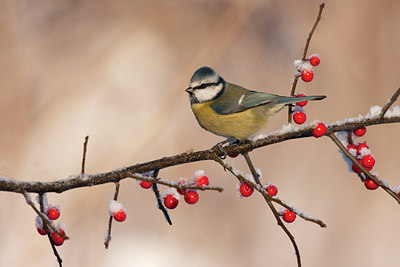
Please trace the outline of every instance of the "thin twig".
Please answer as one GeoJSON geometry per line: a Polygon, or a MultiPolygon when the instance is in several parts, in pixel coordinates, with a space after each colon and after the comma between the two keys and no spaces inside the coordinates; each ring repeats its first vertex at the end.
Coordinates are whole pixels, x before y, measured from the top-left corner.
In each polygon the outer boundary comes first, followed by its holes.
{"type": "Polygon", "coordinates": [[[82,163],[81,170],[81,178],[85,177],[84,176],[85,170],[85,163],[86,159],[87,147],[89,136],[86,136],[85,139],[83,149],[82,163]]]}
{"type": "Polygon", "coordinates": [[[310,42],[313,34],[317,26],[321,19],[322,12],[325,6],[325,3],[321,3],[319,7],[319,10],[318,15],[314,24],[312,28],[312,29],[308,35],[306,43],[303,54],[302,59],[303,62],[306,58],[310,42]]]}
{"type": "Polygon", "coordinates": [[[258,173],[257,172],[249,156],[248,152],[247,152],[243,154],[243,158],[244,157],[247,164],[248,165],[251,172],[256,183],[256,184],[261,185],[261,184],[258,173]]]}
{"type": "Polygon", "coordinates": [[[268,193],[263,187],[258,185],[247,179],[236,171],[234,171],[233,167],[228,164],[228,163],[217,156],[213,156],[213,160],[220,164],[225,169],[232,173],[235,177],[237,177],[240,182],[246,183],[253,187],[253,188],[259,192],[266,198],[267,198],[281,206],[295,213],[305,220],[318,224],[321,227],[325,228],[327,227],[325,223],[321,220],[316,218],[314,218],[307,216],[306,217],[304,213],[301,213],[296,209],[292,206],[287,204],[277,197],[276,196],[272,197],[268,194],[268,193]]]}
{"type": "Polygon", "coordinates": [[[65,240],[69,239],[69,237],[59,231],[49,219],[42,213],[38,210],[32,201],[30,197],[26,191],[25,190],[21,190],[22,195],[23,194],[28,205],[32,207],[32,208],[39,217],[43,220],[44,224],[48,225],[51,229],[53,231],[54,231],[61,237],[65,240]]]}
{"type": "MultiPolygon", "coordinates": [[[[300,60],[305,61],[309,46],[312,36],[318,24],[321,19],[322,12],[325,6],[325,3],[321,3],[319,7],[319,11],[316,19],[312,28],[307,37],[306,42],[304,49],[302,59],[300,60]]],[[[295,75],[292,85],[290,96],[294,96],[299,77],[298,75],[295,75]]],[[[291,105],[289,105],[288,114],[288,123],[292,123],[292,119],[293,109],[291,105]]]]}
{"type": "MultiPolygon", "coordinates": [[[[110,241],[111,241],[111,233],[113,218],[114,217],[110,215],[109,219],[108,228],[104,244],[105,245],[105,249],[108,249],[110,241]]],[[[116,188],[115,186],[114,201],[117,201],[119,192],[120,184],[121,183],[117,182],[115,184],[116,188]]]]}
{"type": "MultiPolygon", "coordinates": [[[[51,245],[53,252],[53,253],[56,257],[59,264],[59,267],[62,267],[62,262],[63,262],[59,254],[51,237],[50,230],[49,232],[48,226],[51,226],[52,228],[52,224],[43,223],[43,227],[47,234],[48,239],[51,245]]],[[[40,210],[43,215],[45,213],[44,204],[44,196],[43,194],[39,194],[39,200],[40,210]]],[[[43,222],[44,222],[42,217],[41,217],[43,222]]],[[[58,234],[61,236],[63,235],[58,234]]],[[[64,238],[65,240],[65,237],[64,238]]]]}
{"type": "Polygon", "coordinates": [[[350,154],[350,153],[344,146],[336,136],[333,132],[332,132],[327,135],[332,139],[332,140],[348,158],[363,172],[365,176],[372,180],[377,184],[391,196],[400,204],[400,197],[391,189],[379,179],[378,179],[363,167],[357,160],[354,156],[350,154]]]}
{"type": "Polygon", "coordinates": [[[400,87],[392,96],[382,109],[380,116],[382,118],[383,118],[385,114],[392,105],[397,99],[400,94],[400,87]]]}
{"type": "MultiPolygon", "coordinates": [[[[295,250],[295,251],[297,262],[298,267],[301,267],[301,259],[299,250],[294,237],[284,224],[281,219],[279,213],[273,205],[270,198],[264,196],[264,198],[271,210],[273,214],[276,219],[278,225],[282,228],[289,238],[295,250]]],[[[242,154],[245,158],[249,168],[252,174],[254,179],[258,185],[262,187],[261,183],[259,179],[259,176],[248,154],[249,153],[242,154]]]]}
{"type": "MultiPolygon", "coordinates": [[[[169,224],[170,225],[172,225],[172,222],[168,212],[166,208],[164,207],[163,202],[161,198],[157,183],[152,183],[152,189],[155,195],[157,201],[158,207],[163,213],[165,218],[169,224]]],[[[154,171],[152,177],[156,179],[159,173],[159,170],[158,169],[154,171]]]]}

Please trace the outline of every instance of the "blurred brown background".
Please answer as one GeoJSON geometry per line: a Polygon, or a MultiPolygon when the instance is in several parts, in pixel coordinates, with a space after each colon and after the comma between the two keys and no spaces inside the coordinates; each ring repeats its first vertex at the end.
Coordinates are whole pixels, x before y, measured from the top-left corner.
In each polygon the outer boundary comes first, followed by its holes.
{"type": "MultiPolygon", "coordinates": [[[[112,1],[66,0],[12,1],[2,0],[0,4],[0,133],[0,173],[16,179],[50,181],[79,173],[84,136],[90,135],[86,169],[88,173],[102,172],[183,152],[189,148],[206,149],[222,139],[200,129],[191,111],[185,89],[193,72],[203,65],[211,66],[226,79],[251,89],[279,94],[289,94],[294,70],[293,60],[301,57],[306,37],[316,17],[320,1],[227,1],[196,0],[186,1],[112,1]]],[[[72,239],[58,249],[67,266],[295,266],[295,254],[289,240],[276,223],[264,201],[257,194],[248,199],[239,199],[235,193],[236,180],[215,163],[202,162],[162,170],[160,176],[174,180],[181,176],[190,178],[196,169],[204,169],[213,184],[225,187],[224,193],[200,192],[200,202],[191,207],[182,201],[177,209],[170,212],[174,225],[169,227],[158,209],[152,192],[141,189],[131,180],[123,180],[120,199],[128,210],[127,221],[114,227],[110,250],[105,250],[103,244],[108,216],[107,206],[115,191],[112,184],[68,191],[60,195],[50,193],[49,202],[62,205],[61,220],[67,224],[67,233],[72,239]]],[[[255,163],[264,173],[263,181],[273,181],[279,188],[279,196],[310,215],[318,217],[328,224],[327,230],[299,219],[288,226],[298,242],[304,266],[397,266],[400,212],[398,204],[382,190],[367,191],[355,175],[349,172],[336,146],[327,138],[309,138],[265,147],[252,153],[255,163]]],[[[327,123],[367,113],[371,105],[383,105],[399,85],[400,35],[400,1],[327,1],[323,17],[312,41],[309,53],[320,53],[321,61],[312,83],[299,83],[298,92],[327,95],[328,99],[305,107],[309,120],[319,119],[327,123]]],[[[0,196],[0,266],[57,266],[48,241],[36,233],[33,212],[20,195],[3,192],[0,196]]],[[[376,170],[393,185],[400,184],[397,165],[400,158],[398,138],[400,124],[369,127],[365,138],[377,159],[376,170]]],[[[286,121],[286,112],[281,112],[264,132],[279,129],[286,121]]],[[[242,157],[228,160],[235,167],[247,171],[242,157]]]]}

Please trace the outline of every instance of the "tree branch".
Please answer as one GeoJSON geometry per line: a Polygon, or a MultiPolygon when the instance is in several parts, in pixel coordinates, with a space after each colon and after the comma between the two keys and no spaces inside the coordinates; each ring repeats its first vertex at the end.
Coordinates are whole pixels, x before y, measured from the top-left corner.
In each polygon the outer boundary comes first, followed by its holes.
{"type": "Polygon", "coordinates": [[[372,180],[377,184],[391,196],[400,204],[400,197],[389,187],[379,179],[373,175],[362,166],[353,155],[350,154],[350,153],[343,145],[333,132],[332,132],[327,135],[332,139],[332,140],[348,158],[363,172],[365,176],[372,180]]]}
{"type": "MultiPolygon", "coordinates": [[[[20,193],[23,189],[27,192],[39,193],[54,192],[59,193],[76,188],[87,187],[108,183],[114,183],[129,177],[136,179],[167,185],[172,187],[182,188],[175,183],[171,182],[167,184],[165,180],[142,177],[139,174],[157,169],[161,169],[187,163],[213,159],[214,155],[222,156],[225,154],[218,149],[214,150],[206,150],[188,153],[187,152],[180,154],[130,166],[103,173],[85,175],[85,179],[81,179],[79,175],[74,175],[64,179],[49,182],[29,181],[22,181],[16,180],[0,175],[0,191],[6,191],[20,193]]],[[[286,126],[280,130],[264,135],[258,136],[254,141],[254,145],[247,143],[234,144],[223,147],[227,154],[243,154],[252,150],[266,146],[290,140],[311,137],[315,122],[302,127],[297,127],[292,125],[286,126]]],[[[392,114],[383,118],[378,115],[367,114],[367,115],[348,119],[327,125],[327,133],[352,130],[360,126],[367,126],[400,122],[400,115],[392,114]]],[[[203,187],[202,189],[206,189],[222,191],[222,188],[214,187],[203,187]]]]}

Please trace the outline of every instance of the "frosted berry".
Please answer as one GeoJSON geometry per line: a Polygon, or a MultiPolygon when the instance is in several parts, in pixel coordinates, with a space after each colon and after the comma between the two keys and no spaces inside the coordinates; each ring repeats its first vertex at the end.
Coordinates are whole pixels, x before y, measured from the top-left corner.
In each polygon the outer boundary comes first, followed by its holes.
{"type": "Polygon", "coordinates": [[[240,186],[240,194],[244,197],[248,197],[252,195],[254,190],[254,188],[250,186],[250,185],[246,183],[242,183],[240,186]]]}
{"type": "Polygon", "coordinates": [[[353,131],[354,135],[359,137],[363,136],[366,132],[366,128],[364,127],[360,127],[358,128],[353,131]]]}
{"type": "Polygon", "coordinates": [[[311,56],[310,60],[310,64],[314,66],[318,66],[320,63],[320,58],[316,55],[312,55],[314,56],[311,56]]]}
{"type": "Polygon", "coordinates": [[[322,123],[318,123],[317,127],[313,129],[313,131],[312,132],[314,137],[318,138],[322,136],[326,133],[326,126],[322,123]]]}
{"type": "Polygon", "coordinates": [[[272,185],[268,185],[266,188],[266,190],[268,194],[268,195],[273,196],[277,195],[278,190],[276,186],[272,185]]]}
{"type": "Polygon", "coordinates": [[[375,183],[372,179],[367,178],[364,182],[365,187],[369,190],[374,190],[378,188],[379,186],[379,185],[375,183]]]}
{"type": "Polygon", "coordinates": [[[56,207],[52,207],[48,209],[46,213],[48,218],[51,220],[55,220],[59,218],[60,214],[60,212],[59,208],[56,207]]]}
{"type": "Polygon", "coordinates": [[[313,77],[314,73],[313,75],[313,70],[311,69],[303,69],[301,73],[301,77],[303,81],[308,82],[312,81],[313,77]]]}
{"type": "Polygon", "coordinates": [[[119,210],[121,211],[117,211],[113,216],[115,220],[119,222],[123,222],[126,218],[126,212],[123,210],[119,210]]]}
{"type": "Polygon", "coordinates": [[[191,190],[186,193],[184,198],[187,203],[190,204],[194,204],[199,200],[199,196],[197,192],[192,190],[191,190]]]}
{"type": "Polygon", "coordinates": [[[367,143],[360,143],[357,148],[357,153],[360,153],[360,151],[362,148],[366,148],[369,149],[369,147],[365,144],[367,143]]]}
{"type": "MultiPolygon", "coordinates": [[[[178,187],[177,191],[179,194],[184,195],[186,194],[186,188],[179,189],[178,187]]],[[[186,184],[186,180],[185,179],[181,179],[178,183],[178,185],[184,185],[186,184]]]]}
{"type": "Polygon", "coordinates": [[[306,117],[305,113],[301,112],[296,112],[298,113],[293,114],[293,120],[296,121],[294,122],[298,124],[302,124],[306,121],[306,117]]]}
{"type": "Polygon", "coordinates": [[[164,199],[164,204],[168,209],[172,209],[176,208],[179,202],[180,201],[173,196],[174,195],[168,194],[164,199]]]}
{"type": "Polygon", "coordinates": [[[209,185],[209,181],[207,176],[203,176],[196,178],[196,185],[200,187],[204,185],[207,185],[205,186],[209,185]]]}
{"type": "Polygon", "coordinates": [[[41,235],[46,235],[47,233],[45,229],[41,228],[37,228],[38,233],[41,235]]]}
{"type": "MultiPolygon", "coordinates": [[[[54,245],[59,246],[61,246],[64,242],[64,238],[62,237],[54,231],[51,236],[52,242],[53,240],[54,245]]],[[[65,235],[65,234],[64,230],[63,230],[59,228],[60,229],[58,229],[60,233],[65,235]]]]}
{"type": "Polygon", "coordinates": [[[150,189],[148,188],[152,187],[152,182],[142,181],[141,180],[140,185],[141,187],[145,189],[150,189]]]}
{"type": "Polygon", "coordinates": [[[375,158],[373,156],[369,155],[365,155],[362,159],[362,165],[366,168],[372,168],[374,166],[375,162],[375,158]]]}
{"type": "MultiPolygon", "coordinates": [[[[302,107],[306,105],[307,105],[308,101],[300,101],[302,102],[297,102],[296,105],[302,107]]],[[[297,97],[305,97],[306,95],[302,93],[301,93],[297,95],[295,96],[297,97]]]]}
{"type": "Polygon", "coordinates": [[[292,223],[296,218],[296,214],[295,213],[288,210],[284,210],[286,211],[283,214],[283,220],[288,223],[292,223]]]}
{"type": "Polygon", "coordinates": [[[349,151],[351,149],[355,149],[357,151],[358,150],[358,146],[354,145],[355,144],[351,144],[347,146],[347,150],[349,151]]]}

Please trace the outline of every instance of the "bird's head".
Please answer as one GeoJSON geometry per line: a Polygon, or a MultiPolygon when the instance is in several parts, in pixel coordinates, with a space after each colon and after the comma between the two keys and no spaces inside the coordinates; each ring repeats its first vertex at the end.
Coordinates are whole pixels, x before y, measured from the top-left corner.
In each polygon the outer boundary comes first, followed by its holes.
{"type": "Polygon", "coordinates": [[[225,82],[222,77],[219,76],[214,70],[209,67],[201,67],[194,73],[190,81],[189,86],[185,91],[189,93],[189,98],[190,96],[191,103],[202,103],[210,101],[215,99],[221,95],[225,87],[225,82]]]}

